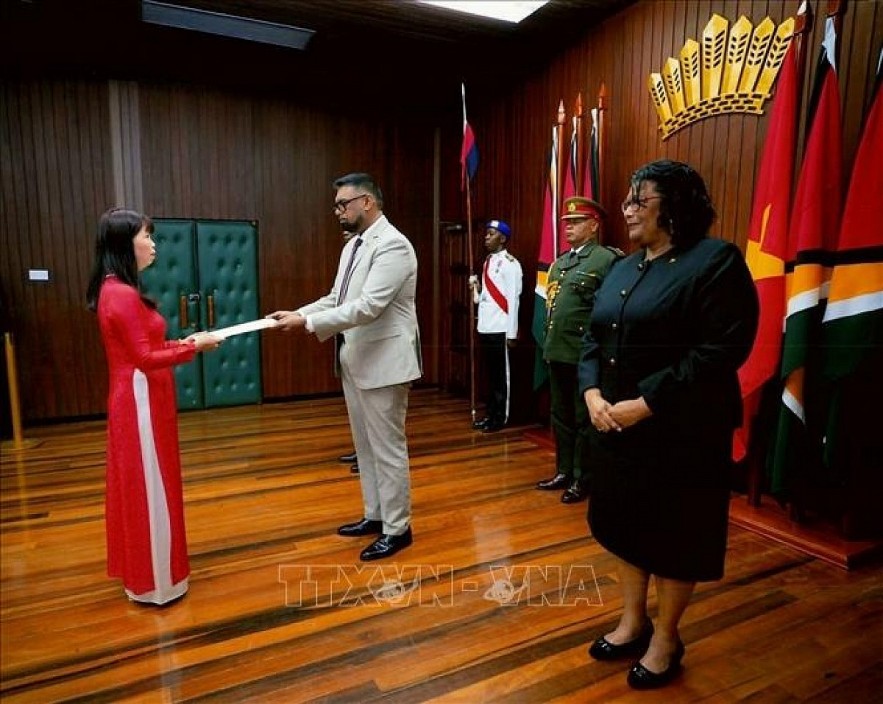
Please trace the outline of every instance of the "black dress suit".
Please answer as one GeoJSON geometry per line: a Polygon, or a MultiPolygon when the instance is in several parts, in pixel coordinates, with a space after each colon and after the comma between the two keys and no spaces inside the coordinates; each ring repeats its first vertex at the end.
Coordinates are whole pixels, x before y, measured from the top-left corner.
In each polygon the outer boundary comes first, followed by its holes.
{"type": "Polygon", "coordinates": [[[732,434],[741,421],[741,398],[737,372],[750,350],[757,329],[758,305],[755,287],[739,248],[717,239],[704,239],[685,251],[674,249],[649,263],[641,250],[614,265],[596,295],[592,321],[583,346],[580,368],[580,390],[598,387],[609,403],[643,396],[654,415],[620,432],[602,433],[589,427],[594,470],[589,520],[592,534],[606,549],[649,573],[684,581],[713,580],[722,577],[726,545],[732,434]]]}

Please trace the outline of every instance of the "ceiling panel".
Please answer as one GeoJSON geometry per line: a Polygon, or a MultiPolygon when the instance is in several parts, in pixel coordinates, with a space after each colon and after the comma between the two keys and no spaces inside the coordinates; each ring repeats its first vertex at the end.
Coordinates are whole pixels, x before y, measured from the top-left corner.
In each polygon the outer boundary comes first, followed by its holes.
{"type": "Polygon", "coordinates": [[[517,25],[444,10],[410,0],[175,0],[172,5],[306,28],[316,32],[304,51],[142,23],[140,0],[2,0],[2,45],[4,72],[83,74],[242,85],[257,89],[304,89],[340,102],[361,101],[367,96],[393,96],[407,90],[423,109],[433,109],[435,94],[444,94],[445,104],[461,80],[478,85],[500,84],[518,79],[520,68],[540,62],[634,0],[554,0],[517,25]]]}

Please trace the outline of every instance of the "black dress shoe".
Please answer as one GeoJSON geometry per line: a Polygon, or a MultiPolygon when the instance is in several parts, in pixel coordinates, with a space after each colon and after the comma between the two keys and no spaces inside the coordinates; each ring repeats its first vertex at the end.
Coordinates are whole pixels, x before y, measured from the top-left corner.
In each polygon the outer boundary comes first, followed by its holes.
{"type": "Polygon", "coordinates": [[[350,472],[353,474],[359,474],[359,467],[358,463],[353,463],[350,468],[350,472]]]}
{"type": "Polygon", "coordinates": [[[357,454],[355,450],[351,453],[342,455],[338,458],[341,463],[352,463],[357,461],[357,454]]]}
{"type": "Polygon", "coordinates": [[[361,561],[371,561],[389,557],[412,544],[412,532],[410,526],[402,535],[392,535],[384,534],[373,543],[361,552],[360,557],[361,561]]]}
{"type": "Polygon", "coordinates": [[[339,527],[337,531],[339,535],[346,537],[358,537],[373,534],[382,534],[382,521],[363,518],[358,522],[343,525],[339,527]]]}
{"type": "Polygon", "coordinates": [[[572,484],[563,492],[561,499],[561,503],[569,504],[578,503],[584,501],[588,495],[588,491],[579,480],[574,480],[572,484]]]}
{"type": "Polygon", "coordinates": [[[542,490],[555,490],[565,488],[572,480],[566,475],[562,473],[557,473],[554,477],[537,482],[536,488],[542,490]]]}
{"type": "Polygon", "coordinates": [[[674,680],[681,670],[681,663],[685,650],[683,643],[679,640],[677,646],[668,666],[664,671],[656,673],[649,670],[639,662],[632,667],[627,676],[627,684],[634,689],[641,690],[656,689],[664,686],[674,680]]]}
{"type": "Polygon", "coordinates": [[[492,433],[497,432],[501,430],[505,427],[505,422],[499,421],[489,421],[482,429],[482,433],[492,433]]]}
{"type": "Polygon", "coordinates": [[[639,635],[632,640],[622,644],[612,644],[603,637],[598,638],[590,647],[588,653],[594,660],[607,661],[628,657],[641,656],[646,652],[654,631],[652,623],[648,620],[639,635]]]}
{"type": "Polygon", "coordinates": [[[473,422],[472,427],[475,430],[483,430],[490,423],[490,419],[486,417],[484,418],[473,422]]]}

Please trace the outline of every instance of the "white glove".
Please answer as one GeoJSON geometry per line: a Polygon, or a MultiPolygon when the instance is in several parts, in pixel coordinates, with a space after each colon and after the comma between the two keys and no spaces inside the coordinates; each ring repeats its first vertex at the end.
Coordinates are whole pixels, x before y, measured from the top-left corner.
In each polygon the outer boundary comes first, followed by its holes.
{"type": "Polygon", "coordinates": [[[470,286],[475,286],[478,284],[478,280],[477,276],[473,274],[472,276],[471,274],[468,280],[470,286]]]}

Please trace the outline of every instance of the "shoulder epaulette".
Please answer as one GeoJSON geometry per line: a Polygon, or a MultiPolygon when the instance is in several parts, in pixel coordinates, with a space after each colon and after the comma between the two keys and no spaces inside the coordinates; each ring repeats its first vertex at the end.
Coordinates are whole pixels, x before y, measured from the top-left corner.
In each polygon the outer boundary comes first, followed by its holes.
{"type": "Polygon", "coordinates": [[[612,246],[605,245],[605,248],[612,252],[614,254],[618,257],[624,257],[626,256],[624,252],[620,249],[616,247],[612,246]]]}
{"type": "Polygon", "coordinates": [[[512,255],[507,252],[505,255],[506,259],[511,262],[514,262],[515,260],[515,259],[512,255]]]}

